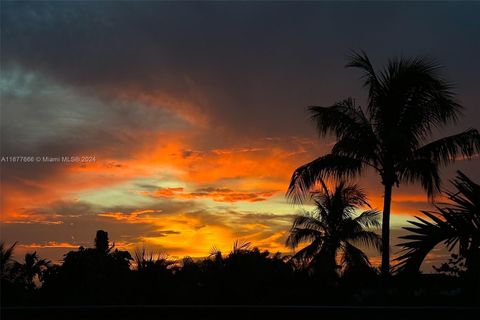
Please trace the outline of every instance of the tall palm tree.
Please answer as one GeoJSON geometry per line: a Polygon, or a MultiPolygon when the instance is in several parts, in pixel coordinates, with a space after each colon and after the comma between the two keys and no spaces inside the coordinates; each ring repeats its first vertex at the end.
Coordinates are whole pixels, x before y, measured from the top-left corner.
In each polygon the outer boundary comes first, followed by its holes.
{"type": "Polygon", "coordinates": [[[441,66],[424,58],[400,58],[389,62],[385,69],[379,72],[375,71],[366,53],[353,53],[350,63],[346,66],[362,69],[364,85],[368,90],[368,105],[364,110],[350,98],[328,107],[310,106],[309,110],[321,137],[331,134],[335,135],[337,140],[330,153],[320,157],[296,169],[293,173],[287,195],[295,202],[301,202],[320,179],[328,177],[347,178],[357,176],[368,168],[372,168],[380,175],[384,190],[384,199],[382,223],[382,240],[384,249],[382,255],[382,275],[388,275],[390,270],[389,241],[390,210],[393,186],[403,183],[420,182],[432,200],[440,185],[439,166],[455,161],[458,156],[470,157],[480,150],[480,135],[477,130],[472,129],[428,143],[433,130],[454,122],[458,117],[462,108],[457,102],[450,83],[443,79],[438,72],[441,66]]]}
{"type": "Polygon", "coordinates": [[[418,221],[408,221],[414,226],[403,228],[413,233],[400,238],[409,241],[399,244],[403,248],[404,254],[397,258],[399,264],[394,268],[401,272],[414,272],[418,271],[427,254],[438,244],[444,243],[448,250],[452,252],[458,243],[459,254],[465,259],[466,272],[467,276],[471,276],[479,278],[478,272],[480,269],[480,185],[474,182],[461,172],[459,171],[457,177],[451,182],[457,190],[456,192],[445,192],[451,203],[441,207],[436,205],[437,212],[422,211],[431,221],[431,222],[417,216],[418,221]]]}
{"type": "Polygon", "coordinates": [[[287,245],[294,249],[304,242],[310,243],[291,257],[296,261],[301,261],[321,274],[335,275],[340,267],[346,269],[358,266],[371,266],[368,258],[355,244],[360,243],[380,249],[381,245],[380,237],[374,232],[367,229],[381,226],[378,220],[379,212],[375,210],[368,210],[355,217],[355,211],[362,206],[369,206],[365,193],[357,185],[348,185],[343,182],[339,183],[333,192],[329,190],[324,182],[320,180],[321,190],[312,194],[313,199],[316,205],[316,211],[297,216],[294,220],[290,233],[286,241],[287,245]],[[336,257],[341,254],[341,266],[337,266],[336,257]]]}

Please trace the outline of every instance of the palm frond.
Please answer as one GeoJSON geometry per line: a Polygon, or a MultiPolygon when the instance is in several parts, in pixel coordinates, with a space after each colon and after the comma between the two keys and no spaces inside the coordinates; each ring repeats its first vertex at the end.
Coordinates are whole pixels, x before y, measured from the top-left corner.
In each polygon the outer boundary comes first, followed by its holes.
{"type": "MultiPolygon", "coordinates": [[[[422,211],[430,221],[417,217],[417,221],[409,222],[415,227],[406,227],[404,228],[411,233],[401,238],[409,241],[400,244],[404,253],[395,260],[400,261],[395,268],[399,271],[417,271],[427,254],[438,244],[443,242],[449,251],[453,250],[456,244],[459,244],[459,254],[467,258],[467,266],[474,266],[472,262],[480,257],[480,249],[478,245],[480,242],[480,186],[471,180],[461,172],[458,172],[458,176],[451,182],[457,188],[457,192],[446,192],[453,203],[447,204],[443,207],[436,206],[437,212],[422,211]]],[[[476,272],[479,270],[469,270],[469,272],[476,272]]]]}
{"type": "Polygon", "coordinates": [[[331,152],[334,155],[347,157],[359,160],[372,167],[379,170],[379,149],[380,147],[376,137],[371,133],[366,134],[359,134],[356,136],[352,135],[344,137],[336,142],[333,146],[331,152]]]}
{"type": "Polygon", "coordinates": [[[366,254],[358,248],[348,242],[345,242],[342,247],[343,253],[341,257],[341,263],[344,267],[344,273],[353,269],[359,269],[370,268],[371,266],[370,262],[366,254]]]}
{"type": "Polygon", "coordinates": [[[461,171],[457,171],[457,177],[451,182],[457,190],[457,192],[446,191],[445,193],[448,197],[453,203],[452,205],[456,212],[460,212],[464,214],[468,214],[471,218],[477,228],[480,229],[480,185],[474,182],[470,179],[463,173],[461,171]]]}
{"type": "Polygon", "coordinates": [[[305,264],[308,264],[315,255],[319,252],[321,247],[323,243],[321,239],[317,239],[294,254],[292,257],[293,260],[301,261],[305,264]]]}
{"type": "Polygon", "coordinates": [[[368,247],[372,247],[376,249],[380,252],[382,249],[382,244],[381,237],[376,233],[372,231],[362,230],[355,232],[348,236],[347,239],[356,243],[360,243],[365,246],[368,247]]]}
{"type": "Polygon", "coordinates": [[[346,67],[352,68],[357,68],[363,71],[362,78],[364,81],[364,87],[368,88],[369,92],[368,97],[369,103],[368,107],[370,114],[374,114],[376,102],[375,103],[376,98],[382,90],[382,85],[369,58],[365,52],[363,51],[358,52],[352,51],[350,55],[350,61],[346,65],[346,67]]]}
{"type": "Polygon", "coordinates": [[[363,212],[358,216],[353,220],[365,229],[370,228],[379,228],[381,227],[380,218],[381,212],[377,210],[368,210],[363,212]]]}
{"type": "Polygon", "coordinates": [[[355,135],[365,130],[364,126],[368,123],[365,118],[363,112],[359,106],[357,106],[352,98],[348,98],[329,107],[313,106],[309,106],[308,109],[317,128],[320,137],[324,137],[328,134],[332,134],[340,139],[347,136],[355,135]]]}
{"type": "Polygon", "coordinates": [[[322,179],[328,176],[331,176],[339,178],[347,178],[359,175],[364,165],[361,161],[347,157],[329,154],[318,158],[296,169],[293,174],[287,192],[287,197],[291,199],[294,203],[301,203],[307,197],[314,186],[322,179]]]}
{"type": "Polygon", "coordinates": [[[249,250],[251,246],[251,242],[246,241],[237,239],[237,240],[234,241],[233,247],[231,253],[232,254],[240,253],[241,252],[247,251],[249,250]]]}
{"type": "Polygon", "coordinates": [[[317,241],[321,241],[323,238],[323,233],[317,230],[301,228],[292,228],[290,231],[289,235],[286,240],[286,245],[294,249],[301,243],[310,241],[312,242],[317,241]]]}
{"type": "Polygon", "coordinates": [[[398,263],[392,268],[397,272],[417,272],[426,256],[435,246],[442,242],[455,237],[455,231],[446,224],[433,224],[417,217],[416,217],[421,222],[417,224],[417,228],[408,228],[407,230],[413,233],[399,238],[409,241],[398,244],[398,246],[403,247],[401,255],[395,259],[398,263]]]}
{"type": "Polygon", "coordinates": [[[367,199],[367,196],[364,190],[355,184],[342,184],[340,189],[337,186],[337,189],[341,195],[342,205],[346,208],[356,208],[364,206],[371,207],[367,199]]]}
{"type": "Polygon", "coordinates": [[[480,133],[475,129],[470,129],[461,133],[440,139],[432,142],[422,147],[415,151],[415,155],[419,158],[429,159],[435,163],[441,164],[445,165],[456,160],[458,156],[469,158],[480,152],[480,133]]]}
{"type": "Polygon", "coordinates": [[[401,162],[397,165],[397,169],[400,181],[410,183],[414,183],[419,181],[421,185],[431,199],[433,199],[434,194],[440,191],[440,179],[438,165],[434,162],[428,159],[415,159],[411,160],[408,160],[401,162]]]}
{"type": "Polygon", "coordinates": [[[292,228],[310,229],[322,232],[326,229],[326,227],[321,218],[317,218],[315,214],[313,213],[306,212],[305,214],[296,216],[293,221],[292,228]]]}

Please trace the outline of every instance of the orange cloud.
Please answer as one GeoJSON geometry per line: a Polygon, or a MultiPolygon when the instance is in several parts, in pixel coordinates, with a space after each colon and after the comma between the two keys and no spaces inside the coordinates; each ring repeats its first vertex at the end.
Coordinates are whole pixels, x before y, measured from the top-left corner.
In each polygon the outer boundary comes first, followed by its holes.
{"type": "Polygon", "coordinates": [[[49,241],[45,243],[39,243],[21,244],[17,246],[27,248],[29,249],[50,248],[52,248],[75,249],[79,247],[78,245],[70,243],[64,242],[49,241]]]}
{"type": "Polygon", "coordinates": [[[210,198],[217,202],[236,202],[240,201],[255,202],[264,201],[275,194],[274,192],[239,192],[224,188],[207,188],[199,189],[194,192],[184,192],[184,188],[179,187],[175,188],[159,188],[153,191],[138,191],[139,194],[153,197],[164,198],[169,198],[184,199],[188,200],[195,199],[210,198]]]}

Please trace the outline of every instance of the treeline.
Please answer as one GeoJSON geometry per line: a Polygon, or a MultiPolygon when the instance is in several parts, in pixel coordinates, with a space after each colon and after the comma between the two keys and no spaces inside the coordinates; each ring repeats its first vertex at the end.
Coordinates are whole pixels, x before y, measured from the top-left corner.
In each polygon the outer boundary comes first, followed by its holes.
{"type": "Polygon", "coordinates": [[[176,304],[260,304],[287,305],[363,305],[367,304],[410,305],[467,305],[475,303],[462,276],[442,275],[424,275],[394,276],[389,280],[388,289],[375,268],[356,270],[351,270],[347,273],[327,276],[296,265],[292,259],[237,243],[229,254],[224,255],[220,252],[214,252],[208,257],[198,260],[186,258],[180,261],[169,260],[164,257],[147,254],[145,250],[136,251],[133,258],[128,251],[119,250],[110,245],[107,233],[99,229],[93,248],[80,248],[65,254],[62,265],[55,265],[39,258],[35,253],[26,255],[24,263],[15,262],[4,254],[9,250],[2,246],[2,261],[2,306],[70,305],[94,305],[111,304],[115,305],[176,304]]]}

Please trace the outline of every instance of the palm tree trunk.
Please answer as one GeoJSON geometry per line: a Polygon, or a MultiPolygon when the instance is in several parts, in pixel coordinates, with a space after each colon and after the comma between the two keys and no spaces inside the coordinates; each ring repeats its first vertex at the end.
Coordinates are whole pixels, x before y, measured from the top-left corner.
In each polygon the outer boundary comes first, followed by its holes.
{"type": "Polygon", "coordinates": [[[390,216],[391,200],[392,192],[392,184],[386,183],[384,187],[384,204],[382,220],[382,251],[381,272],[382,276],[388,276],[390,269],[390,253],[390,216]]]}

